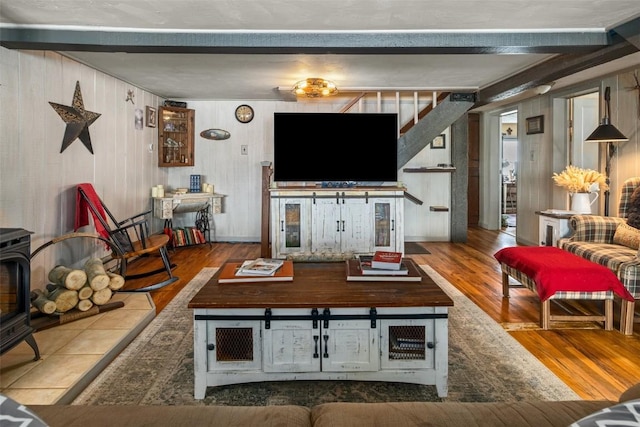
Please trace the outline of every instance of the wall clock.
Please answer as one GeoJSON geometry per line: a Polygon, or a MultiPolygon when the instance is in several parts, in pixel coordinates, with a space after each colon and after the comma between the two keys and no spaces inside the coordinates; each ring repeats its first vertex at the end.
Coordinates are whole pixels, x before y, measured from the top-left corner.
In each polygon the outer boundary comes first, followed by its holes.
{"type": "Polygon", "coordinates": [[[248,105],[244,104],[239,106],[238,106],[235,111],[235,116],[238,121],[242,123],[248,123],[253,119],[254,115],[254,111],[252,107],[248,105]]]}

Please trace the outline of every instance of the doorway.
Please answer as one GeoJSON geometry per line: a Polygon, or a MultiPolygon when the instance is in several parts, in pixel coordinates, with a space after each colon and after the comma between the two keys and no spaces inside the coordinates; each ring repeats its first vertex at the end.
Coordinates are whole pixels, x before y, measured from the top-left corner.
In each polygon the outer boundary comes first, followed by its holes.
{"type": "Polygon", "coordinates": [[[500,114],[501,159],[500,180],[501,185],[500,192],[501,229],[506,232],[515,236],[517,224],[517,203],[518,199],[517,195],[518,155],[518,126],[517,109],[500,114]]]}
{"type": "Polygon", "coordinates": [[[569,163],[580,168],[598,170],[599,148],[599,144],[595,143],[585,142],[586,139],[594,129],[598,126],[599,114],[598,110],[599,94],[598,91],[572,97],[568,99],[569,123],[568,149],[569,155],[569,163]]]}

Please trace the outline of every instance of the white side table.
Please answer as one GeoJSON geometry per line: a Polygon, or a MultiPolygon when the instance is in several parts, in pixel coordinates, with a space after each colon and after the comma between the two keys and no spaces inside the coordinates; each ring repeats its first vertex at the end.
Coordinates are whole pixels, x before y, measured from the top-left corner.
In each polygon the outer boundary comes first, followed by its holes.
{"type": "MultiPolygon", "coordinates": [[[[172,227],[172,220],[175,214],[190,212],[197,212],[203,209],[207,209],[210,215],[222,213],[222,199],[225,195],[214,193],[197,193],[175,194],[168,193],[167,197],[157,198],[153,198],[153,213],[155,217],[165,220],[165,226],[172,227]]],[[[207,241],[211,243],[211,238],[210,234],[211,224],[206,224],[205,232],[207,241]]]]}
{"type": "Polygon", "coordinates": [[[572,216],[578,213],[570,211],[550,209],[552,210],[540,211],[535,212],[539,217],[539,232],[540,246],[557,246],[558,240],[569,235],[570,234],[569,221],[572,216]]]}

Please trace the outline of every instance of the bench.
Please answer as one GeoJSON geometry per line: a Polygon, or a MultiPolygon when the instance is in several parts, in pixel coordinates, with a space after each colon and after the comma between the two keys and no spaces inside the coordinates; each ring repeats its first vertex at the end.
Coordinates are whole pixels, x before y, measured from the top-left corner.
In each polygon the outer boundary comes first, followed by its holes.
{"type": "MultiPolygon", "coordinates": [[[[495,253],[494,257],[500,262],[502,273],[503,296],[508,298],[510,287],[525,287],[538,294],[541,301],[540,324],[542,329],[549,329],[552,321],[604,321],[604,330],[613,330],[613,302],[616,295],[625,300],[634,300],[631,295],[612,271],[605,267],[558,248],[545,246],[535,247],[506,247],[495,253]],[[550,300],[604,300],[604,315],[551,315],[550,300]],[[522,285],[510,285],[509,277],[514,279],[522,285]]],[[[624,322],[621,322],[620,330],[624,331],[624,322]]]]}

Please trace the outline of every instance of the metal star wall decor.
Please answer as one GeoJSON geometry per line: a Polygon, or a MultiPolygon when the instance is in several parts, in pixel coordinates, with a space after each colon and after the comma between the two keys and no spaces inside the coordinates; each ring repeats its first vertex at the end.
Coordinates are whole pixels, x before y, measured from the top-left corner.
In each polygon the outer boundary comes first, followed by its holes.
{"type": "Polygon", "coordinates": [[[94,123],[101,114],[85,110],[82,97],[79,81],[77,81],[73,98],[72,106],[65,106],[57,103],[49,102],[54,109],[67,124],[60,153],[61,153],[73,142],[79,138],[88,150],[93,154],[93,152],[89,130],[89,126],[94,123]]]}

